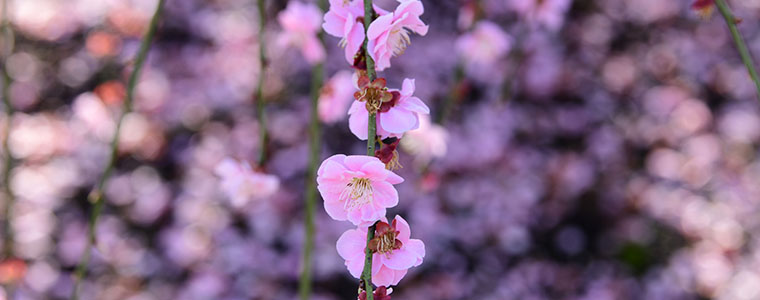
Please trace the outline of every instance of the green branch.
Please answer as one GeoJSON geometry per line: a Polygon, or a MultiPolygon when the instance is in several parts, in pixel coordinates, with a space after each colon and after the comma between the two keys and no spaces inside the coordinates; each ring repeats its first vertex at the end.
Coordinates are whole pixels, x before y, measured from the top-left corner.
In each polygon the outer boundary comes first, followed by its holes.
{"type": "MultiPolygon", "coordinates": [[[[314,246],[314,216],[315,204],[317,197],[316,180],[316,176],[321,145],[321,140],[320,123],[318,113],[318,104],[320,93],[324,80],[324,68],[323,63],[319,63],[312,69],[311,94],[311,116],[309,133],[310,138],[309,161],[305,202],[305,218],[304,223],[305,231],[304,235],[303,266],[299,281],[299,294],[301,300],[306,300],[310,298],[311,292],[311,285],[312,254],[314,246]]],[[[325,1],[319,0],[318,3],[322,11],[324,11],[325,1]]],[[[318,37],[322,45],[324,45],[323,36],[320,31],[318,37]]]]}
{"type": "MultiPolygon", "coordinates": [[[[374,61],[370,55],[370,50],[368,47],[368,30],[370,25],[374,18],[374,12],[372,0],[364,0],[365,18],[364,16],[365,38],[364,44],[368,81],[373,82],[377,76],[374,61]]],[[[368,228],[367,237],[367,243],[365,249],[365,261],[361,277],[364,282],[367,300],[374,300],[371,275],[372,265],[372,258],[373,254],[369,247],[369,243],[374,237],[377,222],[368,228]]],[[[376,112],[370,111],[368,119],[367,152],[367,156],[374,156],[375,152],[376,134],[376,112]]]]}
{"type": "Polygon", "coordinates": [[[155,11],[150,22],[148,29],[141,42],[140,48],[136,56],[134,64],[134,68],[128,80],[125,99],[123,105],[123,110],[119,116],[110,146],[110,154],[107,163],[95,189],[91,192],[88,198],[94,205],[89,221],[87,241],[85,249],[75,274],[75,284],[72,292],[71,299],[79,299],[79,288],[87,270],[90,259],[92,247],[95,243],[96,239],[96,227],[97,221],[102,211],[104,204],[103,190],[114,168],[118,153],[118,148],[120,132],[125,115],[132,111],[132,106],[134,94],[134,90],[154,36],[159,18],[165,2],[164,0],[159,0],[155,11]]]}
{"type": "Polygon", "coordinates": [[[737,20],[738,20],[732,13],[725,0],[715,0],[715,3],[729,28],[732,37],[743,62],[746,67],[751,78],[755,84],[759,98],[760,96],[760,80],[754,66],[752,58],[746,45],[736,26],[737,20]]]}
{"type": "Polygon", "coordinates": [[[265,71],[267,63],[265,53],[265,49],[266,47],[264,34],[266,22],[266,11],[265,0],[258,0],[259,22],[258,43],[259,41],[259,61],[260,69],[256,93],[257,109],[259,124],[259,143],[261,148],[258,159],[258,166],[263,167],[267,157],[267,125],[265,101],[263,93],[263,88],[265,76],[265,71]]]}
{"type": "Polygon", "coordinates": [[[2,22],[0,26],[3,36],[3,41],[2,46],[8,49],[2,49],[2,69],[0,71],[2,78],[2,96],[6,115],[5,134],[2,145],[4,157],[3,182],[5,197],[3,216],[3,257],[8,258],[13,256],[14,233],[12,229],[11,218],[13,208],[15,201],[15,196],[10,185],[10,178],[14,164],[14,159],[11,155],[9,141],[12,122],[12,117],[14,113],[14,109],[10,99],[10,86],[11,80],[6,67],[7,57],[12,53],[13,39],[13,33],[10,27],[7,11],[7,0],[3,0],[2,5],[2,22]]]}

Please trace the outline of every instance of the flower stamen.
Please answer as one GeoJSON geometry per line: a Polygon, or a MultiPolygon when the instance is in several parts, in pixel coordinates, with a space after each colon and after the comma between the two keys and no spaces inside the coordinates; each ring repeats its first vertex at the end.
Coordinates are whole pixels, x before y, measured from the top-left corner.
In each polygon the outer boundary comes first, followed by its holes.
{"type": "Polygon", "coordinates": [[[345,201],[344,208],[348,211],[353,211],[366,204],[370,203],[373,199],[373,189],[370,180],[367,178],[353,178],[346,186],[339,196],[341,200],[345,201]]]}

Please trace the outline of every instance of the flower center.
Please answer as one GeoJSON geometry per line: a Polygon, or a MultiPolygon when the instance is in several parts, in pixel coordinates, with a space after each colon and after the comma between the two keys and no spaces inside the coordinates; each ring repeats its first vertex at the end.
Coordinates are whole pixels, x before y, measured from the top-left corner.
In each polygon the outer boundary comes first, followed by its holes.
{"type": "Polygon", "coordinates": [[[390,224],[381,221],[376,224],[376,235],[369,243],[368,248],[374,253],[383,254],[389,258],[393,250],[401,249],[402,245],[402,242],[396,238],[400,232],[396,230],[396,222],[395,220],[390,224]]]}
{"type": "Polygon", "coordinates": [[[392,30],[390,34],[389,42],[392,48],[393,54],[397,56],[403,54],[405,50],[411,42],[409,35],[409,31],[404,27],[400,27],[392,30]]]}
{"type": "Polygon", "coordinates": [[[346,186],[341,193],[340,198],[341,200],[345,201],[344,208],[348,211],[353,211],[366,204],[370,203],[373,199],[373,191],[370,180],[367,178],[353,178],[346,186]]]}
{"type": "Polygon", "coordinates": [[[386,254],[391,252],[392,250],[396,249],[396,238],[397,232],[392,230],[385,233],[378,237],[377,248],[377,252],[382,254],[386,254]]]}

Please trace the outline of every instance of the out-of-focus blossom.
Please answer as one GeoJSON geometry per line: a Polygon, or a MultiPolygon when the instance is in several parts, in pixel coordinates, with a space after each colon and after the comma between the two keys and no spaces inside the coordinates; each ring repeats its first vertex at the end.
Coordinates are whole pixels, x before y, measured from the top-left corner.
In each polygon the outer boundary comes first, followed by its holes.
{"type": "Polygon", "coordinates": [[[406,133],[403,139],[401,139],[401,145],[404,150],[414,155],[418,165],[426,165],[434,158],[438,158],[443,157],[446,153],[447,147],[448,133],[445,128],[437,124],[432,124],[428,115],[422,115],[420,118],[420,125],[418,129],[412,130],[406,133]]]}
{"type": "Polygon", "coordinates": [[[714,0],[695,0],[691,6],[692,9],[694,10],[703,17],[707,17],[711,15],[715,5],[714,0]]]}
{"type": "MultiPolygon", "coordinates": [[[[363,20],[364,14],[363,0],[330,0],[330,9],[324,16],[323,29],[329,34],[336,37],[341,38],[340,45],[345,48],[345,57],[348,63],[353,64],[355,56],[361,47],[365,37],[365,33],[363,20]]],[[[374,10],[380,17],[389,13],[375,6],[374,10]]]]}
{"type": "Polygon", "coordinates": [[[325,50],[319,39],[317,38],[317,34],[320,29],[322,14],[317,6],[313,4],[305,4],[298,1],[290,1],[286,9],[278,15],[278,21],[285,31],[279,38],[280,44],[291,45],[300,48],[302,54],[310,64],[315,64],[324,60],[325,56],[325,50]]]}
{"type": "Polygon", "coordinates": [[[505,55],[510,50],[513,39],[496,24],[489,21],[479,21],[473,31],[462,36],[456,41],[456,49],[460,57],[467,65],[471,69],[479,69],[486,68],[494,63],[505,55]]]}
{"type": "Polygon", "coordinates": [[[221,187],[230,199],[233,206],[238,207],[242,207],[248,203],[251,199],[263,199],[269,197],[275,193],[279,186],[279,179],[275,176],[254,171],[248,163],[235,161],[233,158],[224,158],[215,168],[216,175],[221,177],[221,187]]]}
{"type": "Polygon", "coordinates": [[[564,22],[565,14],[572,4],[572,0],[516,0],[510,2],[513,9],[529,22],[535,25],[540,25],[552,31],[560,29],[564,22]]]}
{"type": "Polygon", "coordinates": [[[422,2],[418,0],[398,0],[400,3],[392,14],[383,15],[379,17],[371,23],[367,32],[368,42],[367,47],[371,56],[376,64],[376,70],[381,71],[390,67],[390,57],[402,54],[411,42],[409,34],[413,32],[423,36],[427,34],[428,26],[419,18],[424,12],[424,8],[422,2]]]}
{"type": "Polygon", "coordinates": [[[352,80],[353,76],[351,72],[347,71],[341,71],[332,76],[322,89],[319,99],[318,110],[320,120],[326,123],[333,123],[341,120],[345,118],[350,103],[356,89],[352,80]]]}
{"type": "MultiPolygon", "coordinates": [[[[408,223],[399,215],[389,225],[386,220],[377,224],[375,236],[369,244],[370,249],[373,253],[372,270],[372,283],[378,286],[384,286],[397,285],[406,274],[409,268],[419,266],[422,262],[425,255],[425,245],[420,239],[410,239],[411,230],[408,223]]],[[[337,241],[337,248],[339,255],[343,258],[350,273],[356,278],[360,278],[364,265],[367,235],[367,228],[358,228],[345,231],[337,241]]]]}
{"type": "Polygon", "coordinates": [[[335,220],[347,220],[357,226],[368,226],[385,216],[386,208],[393,207],[398,204],[398,193],[393,185],[403,182],[403,178],[386,169],[384,164],[376,157],[357,155],[348,156],[340,154],[332,156],[324,161],[318,170],[317,177],[318,189],[323,199],[326,212],[335,220]]]}
{"type": "MultiPolygon", "coordinates": [[[[429,108],[418,98],[413,96],[415,89],[415,81],[412,79],[405,79],[401,90],[390,89],[389,91],[393,94],[393,98],[389,102],[384,102],[377,113],[377,134],[383,138],[392,137],[401,137],[405,132],[419,128],[419,114],[429,114],[429,108]]],[[[349,127],[352,133],[359,139],[366,140],[368,135],[367,131],[368,123],[368,112],[365,104],[361,101],[355,100],[349,110],[349,127]]]]}

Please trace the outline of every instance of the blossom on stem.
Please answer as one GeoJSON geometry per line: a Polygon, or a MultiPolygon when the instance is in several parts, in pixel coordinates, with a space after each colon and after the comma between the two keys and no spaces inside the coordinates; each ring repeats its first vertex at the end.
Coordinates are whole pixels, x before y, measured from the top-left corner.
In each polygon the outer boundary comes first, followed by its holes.
{"type": "Polygon", "coordinates": [[[565,14],[572,4],[572,0],[516,0],[510,2],[514,10],[529,22],[535,25],[541,25],[550,30],[553,31],[560,29],[564,22],[565,14]]]}
{"type": "Polygon", "coordinates": [[[511,37],[496,24],[489,21],[480,21],[475,26],[473,31],[463,35],[456,41],[456,50],[460,57],[468,67],[475,68],[481,68],[490,66],[507,54],[511,47],[512,41],[511,37]]]}
{"type": "Polygon", "coordinates": [[[346,112],[347,111],[355,90],[351,72],[347,71],[340,71],[331,77],[322,89],[320,95],[318,105],[318,112],[320,120],[326,123],[333,123],[342,120],[347,115],[346,112]]]}
{"type": "MultiPolygon", "coordinates": [[[[381,138],[394,137],[401,137],[407,131],[415,129],[419,127],[419,114],[429,114],[429,108],[418,98],[413,96],[415,88],[415,81],[412,79],[405,79],[401,90],[389,89],[388,91],[393,97],[387,101],[383,101],[377,108],[377,133],[381,138]]],[[[349,127],[352,133],[359,139],[364,140],[368,139],[368,106],[363,98],[357,97],[349,109],[349,127]]],[[[382,84],[384,87],[384,79],[382,84]]]]}
{"type": "MultiPolygon", "coordinates": [[[[323,29],[329,34],[336,37],[341,38],[340,44],[345,50],[345,58],[350,64],[354,64],[354,59],[361,48],[365,38],[364,19],[364,7],[363,0],[329,0],[330,6],[329,10],[324,16],[324,22],[322,25],[323,29]]],[[[381,16],[389,13],[375,6],[375,13],[381,16]]]]}
{"type": "Polygon", "coordinates": [[[339,255],[343,258],[348,269],[352,276],[360,278],[364,265],[365,251],[368,245],[373,254],[372,263],[372,283],[378,286],[385,286],[396,285],[406,274],[409,268],[419,266],[422,262],[425,255],[425,245],[420,239],[410,239],[411,230],[408,223],[399,215],[389,224],[386,219],[378,223],[376,227],[375,236],[367,246],[366,242],[368,229],[362,227],[344,232],[338,240],[336,245],[339,255]]]}
{"type": "Polygon", "coordinates": [[[367,33],[369,54],[375,62],[376,70],[381,71],[390,67],[390,57],[402,54],[411,42],[409,34],[413,32],[423,36],[427,34],[428,26],[419,18],[424,12],[424,8],[422,2],[418,0],[398,0],[400,3],[392,14],[388,14],[380,16],[370,24],[367,33]]]}
{"type": "Polygon", "coordinates": [[[279,38],[278,42],[281,44],[294,46],[300,49],[306,60],[311,64],[316,64],[323,61],[326,55],[325,50],[317,35],[321,22],[322,14],[319,8],[313,4],[305,4],[298,1],[290,1],[286,9],[278,15],[278,21],[285,31],[279,38]]]}
{"type": "Polygon", "coordinates": [[[252,199],[263,199],[269,197],[276,192],[279,187],[279,179],[275,176],[262,173],[253,170],[249,164],[245,162],[239,162],[231,158],[224,158],[215,168],[215,174],[221,178],[220,186],[223,191],[230,199],[232,205],[239,208],[244,206],[252,199]]]}
{"type": "Polygon", "coordinates": [[[384,217],[386,213],[386,208],[393,207],[398,204],[398,194],[393,185],[403,182],[403,178],[386,169],[384,164],[376,157],[357,155],[348,156],[340,154],[332,156],[324,161],[319,168],[317,174],[318,189],[324,201],[325,209],[329,216],[338,221],[347,220],[358,226],[368,226],[384,217]]]}

